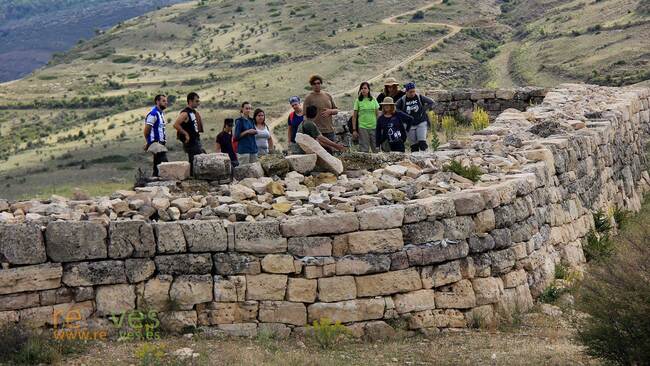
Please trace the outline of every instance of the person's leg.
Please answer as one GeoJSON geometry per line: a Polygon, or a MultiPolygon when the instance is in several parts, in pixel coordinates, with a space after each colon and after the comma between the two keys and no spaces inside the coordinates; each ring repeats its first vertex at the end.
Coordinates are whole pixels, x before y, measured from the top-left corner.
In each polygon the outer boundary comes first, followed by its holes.
{"type": "Polygon", "coordinates": [[[258,154],[249,154],[249,163],[254,163],[258,161],[258,154]]]}
{"type": "Polygon", "coordinates": [[[158,162],[158,154],[153,154],[153,170],[152,175],[153,177],[157,177],[158,175],[158,166],[157,168],[158,162]]]}
{"type": "Polygon", "coordinates": [[[167,159],[166,152],[161,152],[153,154],[153,176],[158,178],[159,174],[158,165],[163,162],[167,162],[168,160],[167,159]]]}
{"type": "Polygon", "coordinates": [[[368,135],[369,146],[371,150],[371,152],[376,153],[380,150],[378,148],[375,144],[376,140],[376,130],[374,129],[367,129],[366,131],[368,135]]]}
{"type": "Polygon", "coordinates": [[[410,146],[411,152],[415,152],[419,150],[419,145],[418,145],[416,132],[417,126],[412,126],[407,133],[407,140],[410,146]]]}
{"type": "Polygon", "coordinates": [[[428,147],[427,142],[426,143],[427,138],[428,126],[426,121],[421,123],[417,126],[416,132],[416,136],[418,141],[420,151],[427,151],[428,147]]]}
{"type": "Polygon", "coordinates": [[[192,176],[193,174],[193,165],[195,156],[198,155],[205,153],[199,141],[196,144],[189,147],[187,151],[188,155],[188,159],[190,164],[190,170],[192,176]]]}
{"type": "Polygon", "coordinates": [[[364,152],[366,153],[369,152],[369,136],[368,132],[369,130],[363,128],[359,128],[358,131],[359,152],[364,152]]]}

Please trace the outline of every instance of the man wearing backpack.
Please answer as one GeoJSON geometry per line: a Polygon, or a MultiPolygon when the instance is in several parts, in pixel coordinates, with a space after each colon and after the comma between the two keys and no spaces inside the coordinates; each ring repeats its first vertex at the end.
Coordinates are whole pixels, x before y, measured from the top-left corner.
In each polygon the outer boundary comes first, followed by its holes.
{"type": "Polygon", "coordinates": [[[430,98],[421,95],[416,92],[415,83],[411,82],[405,85],[406,94],[399,99],[396,104],[397,109],[407,114],[413,118],[413,123],[411,127],[407,132],[408,138],[412,152],[421,151],[425,151],[429,148],[426,142],[427,136],[427,130],[430,123],[427,111],[432,108],[435,102],[430,98]]]}

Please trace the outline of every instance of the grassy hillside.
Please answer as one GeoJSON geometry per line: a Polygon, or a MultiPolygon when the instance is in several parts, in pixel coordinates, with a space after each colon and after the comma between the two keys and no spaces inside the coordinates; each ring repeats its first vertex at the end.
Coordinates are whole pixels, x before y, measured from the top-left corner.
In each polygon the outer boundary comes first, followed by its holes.
{"type": "Polygon", "coordinates": [[[511,73],[519,83],[528,83],[550,85],[563,80],[577,80],[612,86],[633,84],[650,79],[650,54],[648,40],[650,36],[650,0],[589,0],[510,0],[501,6],[504,12],[503,21],[514,27],[513,41],[517,43],[510,57],[511,73]]]}
{"type": "MultiPolygon", "coordinates": [[[[178,4],[123,22],[51,59],[48,66],[23,79],[0,86],[0,197],[23,197],[69,191],[74,186],[108,182],[111,189],[117,184],[129,185],[137,167],[149,169],[150,157],[142,152],[142,119],[154,95],[163,91],[174,101],[167,118],[175,119],[187,93],[196,90],[201,96],[206,132],[202,138],[209,151],[225,117],[236,117],[239,104],[245,99],[266,110],[270,120],[282,116],[287,110],[287,97],[307,93],[307,76],[317,72],[326,78],[326,89],[335,94],[342,109],[351,109],[351,91],[363,80],[393,75],[402,81],[413,80],[421,86],[447,88],[533,84],[550,86],[560,82],[579,80],[609,84],[629,84],[649,78],[647,63],[648,14],[638,0],[593,1],[459,0],[426,1],[362,0],[321,2],[317,8],[309,1],[253,0],[242,2],[227,0],[202,0],[178,4]]],[[[183,158],[178,144],[172,136],[173,158],[183,158]]],[[[382,83],[376,82],[372,89],[378,93],[382,83]]],[[[277,137],[282,140],[285,135],[278,130],[277,137]]]]}

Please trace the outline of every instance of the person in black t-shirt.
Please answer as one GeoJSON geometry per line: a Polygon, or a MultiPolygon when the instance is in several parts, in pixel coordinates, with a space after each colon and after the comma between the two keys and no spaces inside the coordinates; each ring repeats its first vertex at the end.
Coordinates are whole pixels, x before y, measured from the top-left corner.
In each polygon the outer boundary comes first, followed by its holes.
{"type": "Polygon", "coordinates": [[[216,138],[216,152],[221,153],[226,153],[228,154],[233,168],[239,165],[237,159],[237,155],[233,149],[232,140],[232,133],[234,124],[234,120],[232,118],[228,118],[224,120],[224,124],[222,132],[219,133],[216,138]]]}
{"type": "Polygon", "coordinates": [[[394,101],[391,97],[386,97],[381,104],[382,112],[377,121],[376,132],[376,146],[384,151],[394,151],[405,152],[405,147],[404,143],[407,137],[407,131],[413,122],[413,118],[407,114],[396,109],[394,101]]]}
{"type": "Polygon", "coordinates": [[[203,131],[201,116],[196,109],[200,103],[199,94],[192,92],[187,95],[187,107],[181,111],[173,126],[177,131],[177,137],[183,144],[183,150],[188,154],[192,175],[193,173],[193,164],[194,156],[205,153],[202,147],[200,139],[200,135],[203,131]]]}

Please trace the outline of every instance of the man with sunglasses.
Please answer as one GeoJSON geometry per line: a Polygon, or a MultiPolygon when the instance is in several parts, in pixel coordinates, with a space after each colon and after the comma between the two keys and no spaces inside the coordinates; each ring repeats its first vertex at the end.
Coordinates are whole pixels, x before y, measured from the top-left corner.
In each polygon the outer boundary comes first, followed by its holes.
{"type": "Polygon", "coordinates": [[[306,111],[309,106],[316,106],[317,110],[317,115],[314,122],[323,136],[333,142],[337,142],[337,137],[336,135],[332,116],[338,114],[339,111],[332,97],[329,93],[322,91],[323,78],[317,74],[310,77],[309,82],[313,91],[306,96],[303,107],[306,111]]]}

